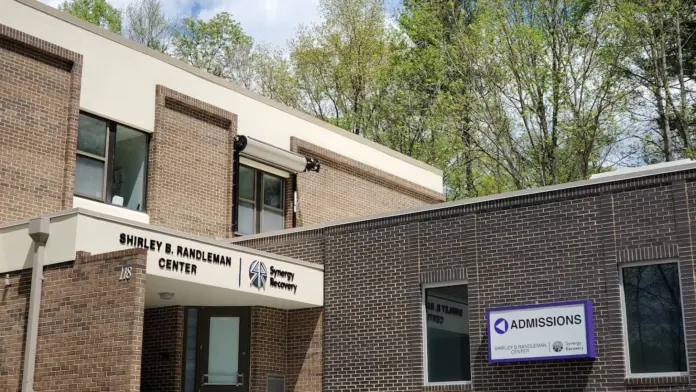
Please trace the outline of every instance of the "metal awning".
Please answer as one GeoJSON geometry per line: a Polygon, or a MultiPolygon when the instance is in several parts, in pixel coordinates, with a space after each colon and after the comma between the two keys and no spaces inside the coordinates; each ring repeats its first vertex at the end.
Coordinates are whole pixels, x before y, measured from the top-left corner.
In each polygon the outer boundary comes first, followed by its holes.
{"type": "Polygon", "coordinates": [[[297,173],[307,171],[318,171],[320,166],[318,160],[314,158],[309,158],[304,156],[275,146],[247,136],[239,135],[235,137],[235,148],[240,155],[263,163],[276,168],[282,170],[292,173],[297,173]]]}

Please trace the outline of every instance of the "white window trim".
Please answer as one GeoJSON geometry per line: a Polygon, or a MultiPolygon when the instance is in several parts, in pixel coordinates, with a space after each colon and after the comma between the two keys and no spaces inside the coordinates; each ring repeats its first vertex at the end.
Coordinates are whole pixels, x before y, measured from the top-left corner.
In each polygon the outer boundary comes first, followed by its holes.
{"type": "Polygon", "coordinates": [[[660,260],[654,260],[624,263],[619,265],[619,278],[621,307],[622,327],[622,333],[624,360],[626,378],[635,379],[639,379],[661,377],[670,377],[689,376],[688,348],[686,336],[685,319],[683,305],[683,288],[681,270],[681,266],[678,259],[662,259],[660,260]],[[678,269],[680,296],[680,300],[682,316],[682,326],[684,335],[685,355],[687,360],[686,365],[688,369],[684,372],[641,373],[632,374],[630,368],[630,358],[627,323],[627,317],[625,303],[625,298],[623,276],[623,269],[626,268],[650,265],[658,265],[660,264],[676,264],[678,269]]]}
{"type": "Polygon", "coordinates": [[[89,199],[75,195],[73,198],[73,207],[78,208],[82,208],[107,215],[109,215],[146,224],[150,224],[150,219],[148,213],[132,210],[127,208],[89,199]]]}
{"type": "MultiPolygon", "coordinates": [[[[428,382],[428,361],[427,334],[427,319],[426,296],[426,289],[441,287],[445,287],[463,285],[467,285],[467,294],[468,292],[468,284],[467,280],[456,280],[458,281],[453,281],[432,283],[422,284],[421,291],[422,331],[423,330],[422,340],[423,354],[423,373],[424,377],[423,382],[424,386],[445,386],[468,385],[472,384],[472,380],[466,381],[433,382],[428,382]]],[[[470,359],[470,366],[471,364],[471,352],[469,353],[470,359]]],[[[471,317],[468,316],[469,322],[471,322],[471,317]]],[[[472,378],[473,376],[473,370],[472,372],[472,378]]]]}

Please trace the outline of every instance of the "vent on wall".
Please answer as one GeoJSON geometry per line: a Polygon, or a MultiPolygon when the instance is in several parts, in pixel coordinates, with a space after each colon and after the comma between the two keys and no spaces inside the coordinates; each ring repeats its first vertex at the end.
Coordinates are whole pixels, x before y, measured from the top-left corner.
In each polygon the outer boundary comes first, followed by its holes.
{"type": "Polygon", "coordinates": [[[282,376],[268,376],[267,381],[267,392],[284,392],[284,377],[282,376]]]}

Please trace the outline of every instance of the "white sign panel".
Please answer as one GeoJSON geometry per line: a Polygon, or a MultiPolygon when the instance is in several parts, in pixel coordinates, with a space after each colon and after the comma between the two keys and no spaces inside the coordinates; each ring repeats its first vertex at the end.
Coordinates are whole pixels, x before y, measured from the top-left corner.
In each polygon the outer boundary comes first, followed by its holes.
{"type": "Polygon", "coordinates": [[[323,270],[242,251],[243,248],[227,248],[196,240],[164,233],[145,227],[131,226],[80,215],[76,243],[77,249],[97,254],[123,249],[138,248],[147,249],[147,274],[266,296],[320,306],[323,305],[323,270]]]}
{"type": "Polygon", "coordinates": [[[594,337],[592,319],[592,303],[588,300],[559,303],[495,308],[488,309],[487,313],[489,342],[489,361],[493,363],[502,362],[529,361],[552,359],[595,358],[594,337]]]}

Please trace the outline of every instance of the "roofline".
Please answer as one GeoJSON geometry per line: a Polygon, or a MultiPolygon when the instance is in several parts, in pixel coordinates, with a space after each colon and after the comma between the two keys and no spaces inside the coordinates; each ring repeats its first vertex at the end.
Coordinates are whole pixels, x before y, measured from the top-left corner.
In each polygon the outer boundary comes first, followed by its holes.
{"type": "Polygon", "coordinates": [[[127,39],[122,36],[105,29],[82,20],[36,0],[13,0],[22,4],[81,28],[154,58],[181,69],[203,79],[277,109],[333,132],[375,149],[408,163],[429,171],[442,177],[442,170],[355,134],[321,120],[313,116],[292,108],[252,91],[246,89],[230,81],[217,77],[181,61],[136,42],[127,39]]]}
{"type": "Polygon", "coordinates": [[[324,270],[324,266],[320,264],[305,261],[285,256],[259,250],[230,243],[231,242],[186,233],[175,230],[149,224],[134,221],[111,215],[93,211],[85,208],[76,207],[69,209],[43,214],[39,216],[0,224],[0,230],[6,229],[18,226],[26,225],[32,220],[38,218],[46,218],[50,219],[82,215],[91,217],[97,219],[104,220],[145,230],[155,231],[161,234],[203,243],[210,245],[250,254],[262,257],[269,258],[322,271],[324,270]]]}
{"type": "Polygon", "coordinates": [[[428,205],[373,215],[318,224],[270,232],[243,236],[232,239],[232,243],[240,242],[305,232],[315,231],[332,227],[342,226],[374,220],[404,216],[486,202],[495,201],[572,189],[585,187],[665,174],[696,169],[696,162],[635,172],[630,172],[592,179],[576,181],[562,184],[533,188],[461,200],[428,205]]]}

